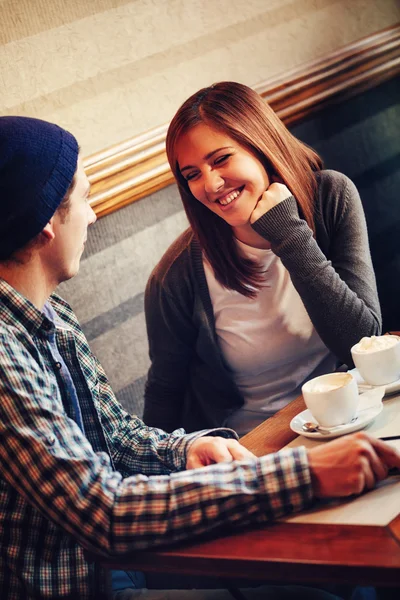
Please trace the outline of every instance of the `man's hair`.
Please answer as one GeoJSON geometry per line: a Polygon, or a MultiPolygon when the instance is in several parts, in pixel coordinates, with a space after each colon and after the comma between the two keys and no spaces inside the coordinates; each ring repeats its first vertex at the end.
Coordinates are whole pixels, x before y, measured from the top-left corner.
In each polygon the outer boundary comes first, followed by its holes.
{"type": "Polygon", "coordinates": [[[268,104],[251,88],[235,82],[220,82],[197,92],[184,102],[171,121],[166,137],[166,150],[170,166],[177,182],[183,204],[192,229],[214,271],[217,280],[224,286],[250,297],[255,296],[262,280],[262,274],[257,264],[239,254],[231,227],[221,218],[206,207],[191,194],[189,184],[180,172],[177,157],[177,147],[181,137],[198,124],[205,124],[230,137],[255,156],[263,165],[270,179],[276,178],[287,186],[296,199],[300,213],[314,232],[314,201],[316,189],[315,171],[322,169],[322,161],[316,152],[293,136],[268,104]]]}

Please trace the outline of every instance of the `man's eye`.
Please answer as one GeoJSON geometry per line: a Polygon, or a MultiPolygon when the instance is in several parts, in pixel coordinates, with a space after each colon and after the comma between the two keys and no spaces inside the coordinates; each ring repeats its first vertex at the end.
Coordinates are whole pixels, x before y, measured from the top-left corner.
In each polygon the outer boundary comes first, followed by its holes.
{"type": "Polygon", "coordinates": [[[228,154],[221,156],[215,159],[214,163],[215,165],[219,165],[222,164],[228,160],[231,155],[232,154],[228,154]]]}

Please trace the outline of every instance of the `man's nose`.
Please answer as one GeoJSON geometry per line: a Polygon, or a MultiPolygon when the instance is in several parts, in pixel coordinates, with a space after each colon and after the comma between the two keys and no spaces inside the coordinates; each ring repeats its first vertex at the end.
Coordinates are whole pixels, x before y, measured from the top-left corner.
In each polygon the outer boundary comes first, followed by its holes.
{"type": "Polygon", "coordinates": [[[97,219],[96,213],[94,211],[90,204],[88,204],[88,224],[91,225],[95,223],[97,219]]]}

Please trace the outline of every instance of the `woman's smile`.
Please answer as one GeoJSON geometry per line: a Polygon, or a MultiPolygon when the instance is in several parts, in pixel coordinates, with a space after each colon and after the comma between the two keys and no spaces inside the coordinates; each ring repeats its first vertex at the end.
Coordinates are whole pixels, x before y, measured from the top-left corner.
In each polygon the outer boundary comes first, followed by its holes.
{"type": "Polygon", "coordinates": [[[239,198],[241,194],[244,189],[244,186],[241,186],[241,187],[229,192],[218,198],[215,202],[219,203],[221,207],[221,211],[222,209],[224,211],[229,209],[229,207],[232,208],[235,203],[234,202],[235,200],[239,198]]]}

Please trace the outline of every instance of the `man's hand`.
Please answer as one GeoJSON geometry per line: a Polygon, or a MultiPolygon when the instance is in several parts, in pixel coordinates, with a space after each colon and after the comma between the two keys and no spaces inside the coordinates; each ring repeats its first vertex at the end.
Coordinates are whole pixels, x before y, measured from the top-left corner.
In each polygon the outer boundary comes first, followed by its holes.
{"type": "Polygon", "coordinates": [[[266,213],[272,208],[277,205],[284,200],[290,197],[292,194],[285,184],[281,183],[273,182],[269,187],[262,195],[259,200],[250,217],[250,223],[252,224],[256,221],[266,213]]]}
{"type": "Polygon", "coordinates": [[[339,438],[332,442],[320,445],[308,451],[309,462],[315,495],[320,498],[343,497],[361,493],[372,488],[387,476],[388,470],[395,467],[400,468],[400,452],[388,444],[364,432],[360,432],[355,434],[339,438]]]}
{"type": "Polygon", "coordinates": [[[248,450],[237,441],[233,439],[227,439],[220,437],[205,436],[197,439],[190,445],[187,455],[186,469],[192,469],[209,465],[221,462],[230,462],[234,460],[241,460],[256,457],[248,450]]]}

